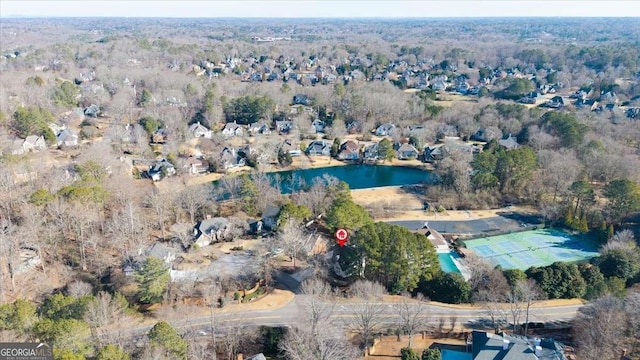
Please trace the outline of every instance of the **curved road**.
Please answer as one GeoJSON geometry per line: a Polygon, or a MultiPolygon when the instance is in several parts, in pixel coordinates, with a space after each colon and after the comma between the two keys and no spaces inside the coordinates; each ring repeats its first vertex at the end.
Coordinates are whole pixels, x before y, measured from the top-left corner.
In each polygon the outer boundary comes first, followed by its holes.
{"type": "MultiPolygon", "coordinates": [[[[304,321],[304,312],[303,308],[306,295],[296,295],[293,300],[283,307],[267,310],[240,311],[232,313],[214,313],[214,327],[217,332],[223,333],[226,328],[236,327],[240,324],[247,327],[266,325],[267,326],[292,326],[304,321]]],[[[451,317],[456,317],[458,324],[470,324],[489,320],[485,310],[479,307],[451,306],[428,303],[424,303],[429,323],[436,324],[442,316],[448,322],[451,317]]],[[[530,311],[529,322],[564,322],[572,319],[582,305],[574,305],[539,307],[534,304],[530,311]]],[[[345,326],[349,319],[355,317],[363,303],[350,301],[333,303],[333,309],[332,316],[335,320],[336,326],[345,326]]],[[[184,331],[191,330],[204,335],[210,333],[211,323],[210,315],[205,317],[189,318],[173,323],[175,327],[184,331]]],[[[382,324],[396,324],[400,323],[399,308],[399,303],[382,302],[376,303],[380,310],[379,316],[382,324]]],[[[145,326],[132,326],[126,329],[118,331],[118,335],[132,338],[144,335],[151,329],[151,325],[145,326]]],[[[524,323],[524,311],[520,318],[524,323]]]]}

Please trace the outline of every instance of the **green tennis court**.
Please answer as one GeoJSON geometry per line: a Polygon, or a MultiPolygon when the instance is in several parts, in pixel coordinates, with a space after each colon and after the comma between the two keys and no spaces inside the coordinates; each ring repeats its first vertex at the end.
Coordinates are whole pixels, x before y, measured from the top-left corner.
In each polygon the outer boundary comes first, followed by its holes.
{"type": "Polygon", "coordinates": [[[573,262],[589,259],[598,255],[597,250],[590,239],[573,235],[558,229],[539,229],[470,240],[464,242],[467,248],[471,249],[480,256],[485,258],[495,265],[499,265],[504,269],[512,269],[516,268],[525,270],[533,266],[546,266],[558,261],[573,262]]]}

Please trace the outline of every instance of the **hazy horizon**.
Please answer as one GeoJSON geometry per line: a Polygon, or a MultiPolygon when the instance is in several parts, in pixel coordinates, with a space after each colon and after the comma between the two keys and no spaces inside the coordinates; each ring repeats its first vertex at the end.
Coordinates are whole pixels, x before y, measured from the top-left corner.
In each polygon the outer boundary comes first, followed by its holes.
{"type": "Polygon", "coordinates": [[[124,17],[135,18],[285,18],[386,19],[476,18],[583,17],[605,18],[610,17],[640,17],[640,6],[631,1],[609,1],[604,8],[602,1],[551,1],[547,0],[533,1],[408,1],[404,0],[394,1],[320,1],[316,0],[286,1],[168,1],[27,1],[3,0],[0,4],[0,18],[89,18],[93,17],[116,18],[124,17]]]}

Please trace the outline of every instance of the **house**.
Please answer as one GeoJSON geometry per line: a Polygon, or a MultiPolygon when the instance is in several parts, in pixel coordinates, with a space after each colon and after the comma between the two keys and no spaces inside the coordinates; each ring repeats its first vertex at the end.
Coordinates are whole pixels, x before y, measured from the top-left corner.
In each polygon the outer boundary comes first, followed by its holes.
{"type": "Polygon", "coordinates": [[[544,97],[539,92],[535,91],[534,91],[527,94],[520,99],[519,102],[525,104],[536,104],[538,100],[542,99],[544,97]]]}
{"type": "Polygon", "coordinates": [[[417,158],[419,154],[416,148],[413,145],[406,143],[401,144],[396,151],[397,155],[397,158],[402,160],[415,159],[417,158]]]}
{"type": "Polygon", "coordinates": [[[288,120],[284,120],[278,121],[278,119],[275,123],[275,125],[276,131],[280,134],[288,134],[291,130],[293,127],[293,123],[288,120]]]}
{"type": "Polygon", "coordinates": [[[423,125],[410,125],[407,127],[407,131],[409,135],[417,135],[421,134],[425,132],[425,129],[423,125]]]}
{"type": "Polygon", "coordinates": [[[375,133],[378,136],[391,136],[395,133],[396,127],[394,124],[388,123],[386,123],[381,125],[376,128],[375,133]]]}
{"type": "Polygon", "coordinates": [[[278,217],[280,213],[280,207],[275,205],[268,205],[264,211],[261,218],[262,226],[272,230],[275,230],[279,224],[278,223],[278,217]]]}
{"type": "Polygon", "coordinates": [[[242,136],[243,134],[243,128],[235,122],[229,122],[227,123],[226,123],[221,132],[225,137],[229,137],[242,136]]]}
{"type": "Polygon", "coordinates": [[[423,150],[423,162],[429,162],[429,163],[442,160],[445,156],[444,146],[440,145],[436,146],[425,146],[423,150]]]}
{"type": "Polygon", "coordinates": [[[74,147],[78,145],[78,135],[72,130],[67,128],[59,132],[56,137],[56,143],[58,147],[74,147]]]}
{"type": "Polygon", "coordinates": [[[562,96],[555,96],[549,100],[545,105],[546,107],[555,109],[559,109],[565,106],[567,104],[562,96]]]}
{"type": "Polygon", "coordinates": [[[47,146],[43,136],[30,135],[24,140],[20,139],[14,140],[12,146],[12,155],[20,155],[29,152],[37,152],[41,151],[46,150],[47,146]]]}
{"type": "Polygon", "coordinates": [[[625,114],[627,117],[627,118],[635,120],[636,119],[640,118],[640,107],[636,107],[632,108],[629,108],[627,109],[625,114]]]}
{"type": "Polygon", "coordinates": [[[177,250],[158,242],[156,242],[151,246],[147,249],[146,253],[148,257],[154,257],[164,261],[165,264],[171,264],[176,258],[177,250]]]}
{"type": "Polygon", "coordinates": [[[186,159],[184,163],[183,168],[184,172],[191,175],[195,175],[204,174],[208,172],[209,166],[208,162],[206,160],[193,156],[186,159]]]}
{"type": "Polygon", "coordinates": [[[311,105],[311,101],[309,97],[307,95],[301,94],[297,94],[293,96],[293,97],[292,103],[295,105],[300,105],[309,106],[311,105]]]}
{"type": "Polygon", "coordinates": [[[221,168],[226,170],[227,169],[238,167],[245,166],[246,162],[245,158],[240,155],[236,149],[232,148],[225,147],[220,154],[219,160],[221,168]]]}
{"type": "Polygon", "coordinates": [[[151,141],[153,143],[157,144],[161,144],[165,143],[168,139],[169,135],[169,131],[165,128],[161,128],[161,129],[156,130],[152,136],[151,141]]]}
{"type": "Polygon", "coordinates": [[[198,223],[194,228],[194,243],[200,247],[209,245],[213,243],[227,240],[228,237],[231,230],[231,224],[226,218],[218,217],[211,218],[208,218],[198,223]]]}
{"type": "Polygon", "coordinates": [[[315,140],[310,143],[305,151],[306,155],[314,155],[329,156],[330,154],[331,146],[327,141],[321,140],[315,140]]]}
{"type": "Polygon", "coordinates": [[[520,145],[518,144],[517,139],[510,134],[507,137],[502,139],[498,140],[498,144],[503,147],[507,150],[517,149],[520,145]]]}
{"type": "Polygon", "coordinates": [[[374,143],[369,145],[365,146],[363,153],[363,158],[366,160],[378,160],[379,158],[379,154],[378,143],[374,143]]]}
{"type": "Polygon", "coordinates": [[[323,133],[325,129],[326,125],[327,124],[323,121],[319,119],[316,119],[312,121],[311,126],[311,131],[317,133],[323,133]]]}
{"type": "Polygon", "coordinates": [[[531,338],[523,336],[509,335],[505,333],[498,334],[494,334],[487,332],[474,330],[471,335],[471,359],[476,360],[496,360],[501,359],[508,360],[566,360],[563,344],[550,339],[531,338]]]}
{"type": "Polygon", "coordinates": [[[350,121],[350,122],[346,124],[346,127],[348,134],[354,134],[361,133],[362,131],[362,123],[358,121],[350,121]]]}
{"type": "Polygon", "coordinates": [[[171,176],[177,174],[174,165],[164,159],[155,163],[147,172],[148,177],[155,181],[160,181],[163,177],[167,176],[171,176]]]}
{"type": "Polygon", "coordinates": [[[259,135],[263,135],[270,134],[271,131],[269,126],[265,123],[261,122],[257,122],[250,125],[248,130],[249,132],[252,136],[259,135]]]}
{"type": "Polygon", "coordinates": [[[341,144],[337,158],[340,160],[346,160],[355,161],[360,159],[359,149],[359,145],[354,140],[348,140],[341,144]]]}
{"type": "Polygon", "coordinates": [[[188,130],[192,135],[193,137],[198,138],[205,138],[209,139],[212,138],[212,131],[207,128],[200,123],[201,122],[196,122],[190,126],[188,130]]]}
{"type": "Polygon", "coordinates": [[[100,113],[100,107],[94,104],[89,105],[91,106],[86,107],[83,111],[85,116],[96,118],[100,113]]]}
{"type": "Polygon", "coordinates": [[[591,111],[595,111],[599,106],[599,102],[594,99],[593,99],[580,98],[575,101],[574,106],[579,109],[583,108],[587,108],[591,111]]]}
{"type": "Polygon", "coordinates": [[[302,152],[300,148],[290,139],[286,139],[282,144],[280,147],[280,151],[288,152],[292,157],[301,156],[302,152]]]}

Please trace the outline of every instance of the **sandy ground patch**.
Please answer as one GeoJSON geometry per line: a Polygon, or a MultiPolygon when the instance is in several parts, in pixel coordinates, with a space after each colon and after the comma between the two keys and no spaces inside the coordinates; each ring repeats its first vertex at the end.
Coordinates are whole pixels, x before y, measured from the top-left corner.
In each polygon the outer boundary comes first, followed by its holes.
{"type": "Polygon", "coordinates": [[[414,194],[407,193],[401,186],[389,186],[385,187],[379,187],[373,188],[352,190],[351,193],[353,199],[356,203],[366,207],[379,202],[390,206],[396,204],[401,206],[405,209],[411,209],[420,210],[423,206],[422,201],[414,194]]]}

